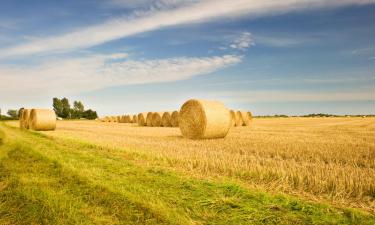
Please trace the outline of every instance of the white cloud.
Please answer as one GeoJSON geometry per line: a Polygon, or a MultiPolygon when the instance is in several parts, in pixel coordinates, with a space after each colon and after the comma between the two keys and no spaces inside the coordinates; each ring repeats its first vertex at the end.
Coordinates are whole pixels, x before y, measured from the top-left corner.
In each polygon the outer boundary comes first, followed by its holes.
{"type": "Polygon", "coordinates": [[[254,0],[203,0],[199,1],[188,1],[189,5],[182,1],[176,1],[181,3],[171,8],[153,8],[147,11],[137,12],[131,17],[126,17],[118,18],[93,26],[77,28],[74,32],[48,37],[11,47],[7,49],[1,49],[0,57],[7,57],[18,56],[57,51],[64,51],[90,47],[139,33],[160,29],[172,26],[194,23],[198,23],[217,19],[221,19],[231,17],[247,16],[252,18],[270,15],[281,14],[293,11],[320,8],[337,7],[354,4],[358,5],[371,3],[375,3],[375,0],[332,0],[328,1],[324,0],[285,0],[281,1],[267,0],[262,1],[254,0]]]}
{"type": "Polygon", "coordinates": [[[230,46],[231,48],[241,50],[245,50],[251,46],[252,45],[254,45],[254,43],[252,39],[251,33],[247,32],[244,32],[236,38],[230,46]]]}
{"type": "Polygon", "coordinates": [[[18,68],[0,67],[0,95],[6,98],[16,95],[41,96],[48,94],[59,94],[57,95],[77,93],[108,87],[120,85],[162,82],[168,82],[186,79],[203,74],[206,74],[241,62],[241,56],[232,55],[228,55],[212,57],[189,57],[173,58],[153,60],[125,60],[126,54],[113,54],[111,55],[97,55],[84,58],[80,58],[64,60],[50,61],[45,62],[38,66],[18,68]]]}
{"type": "Polygon", "coordinates": [[[269,36],[255,35],[254,38],[255,42],[262,45],[273,47],[290,47],[295,46],[309,42],[313,42],[315,39],[311,37],[299,37],[293,36],[295,37],[275,35],[273,36],[269,36]]]}

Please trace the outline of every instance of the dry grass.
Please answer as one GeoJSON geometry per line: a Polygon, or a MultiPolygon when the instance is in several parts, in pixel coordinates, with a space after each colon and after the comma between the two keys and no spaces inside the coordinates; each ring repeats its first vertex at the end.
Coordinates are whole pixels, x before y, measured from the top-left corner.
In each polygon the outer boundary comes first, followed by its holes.
{"type": "Polygon", "coordinates": [[[46,132],[48,135],[86,140],[94,143],[141,153],[147,156],[142,160],[146,163],[155,163],[159,165],[166,166],[197,176],[206,176],[210,177],[223,176],[234,178],[245,185],[262,188],[271,191],[280,191],[314,199],[326,200],[341,205],[349,205],[375,212],[375,118],[284,118],[280,119],[253,119],[251,127],[233,127],[225,139],[207,140],[200,140],[196,141],[182,138],[178,128],[139,127],[134,124],[117,124],[81,121],[58,121],[58,129],[54,132],[46,132]]]}

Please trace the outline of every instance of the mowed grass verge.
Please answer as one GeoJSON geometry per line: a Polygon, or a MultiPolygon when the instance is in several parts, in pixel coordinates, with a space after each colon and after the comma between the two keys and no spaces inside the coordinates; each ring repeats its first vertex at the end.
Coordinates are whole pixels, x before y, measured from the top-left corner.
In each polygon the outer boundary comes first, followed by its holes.
{"type": "Polygon", "coordinates": [[[49,137],[38,133],[20,130],[0,124],[0,224],[165,224],[323,224],[375,224],[375,216],[358,211],[307,202],[283,195],[271,195],[257,191],[252,191],[231,183],[219,183],[185,177],[154,166],[141,166],[133,163],[130,155],[127,159],[107,153],[112,150],[90,144],[86,144],[49,137]]]}

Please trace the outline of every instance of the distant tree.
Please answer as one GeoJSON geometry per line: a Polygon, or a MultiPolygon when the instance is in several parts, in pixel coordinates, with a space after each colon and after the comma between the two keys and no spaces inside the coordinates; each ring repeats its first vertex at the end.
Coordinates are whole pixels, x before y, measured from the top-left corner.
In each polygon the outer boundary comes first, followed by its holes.
{"type": "Polygon", "coordinates": [[[73,109],[71,109],[71,118],[74,119],[78,119],[82,117],[84,112],[84,108],[83,104],[79,101],[74,101],[73,105],[73,109]]]}
{"type": "Polygon", "coordinates": [[[10,117],[14,119],[18,118],[18,111],[17,110],[9,109],[7,112],[7,113],[10,117]]]}
{"type": "Polygon", "coordinates": [[[70,106],[69,101],[68,99],[64,97],[65,98],[61,99],[62,107],[62,116],[60,117],[65,118],[70,118],[71,113],[71,109],[70,106]]]}
{"type": "Polygon", "coordinates": [[[83,118],[90,119],[88,120],[93,120],[97,118],[98,118],[97,113],[97,112],[90,109],[83,112],[83,118]]]}
{"type": "Polygon", "coordinates": [[[53,108],[55,112],[58,117],[63,117],[63,108],[62,101],[59,99],[55,97],[54,99],[53,97],[53,108]]]}
{"type": "Polygon", "coordinates": [[[79,112],[84,112],[84,105],[79,101],[74,101],[74,110],[78,111],[79,112]]]}

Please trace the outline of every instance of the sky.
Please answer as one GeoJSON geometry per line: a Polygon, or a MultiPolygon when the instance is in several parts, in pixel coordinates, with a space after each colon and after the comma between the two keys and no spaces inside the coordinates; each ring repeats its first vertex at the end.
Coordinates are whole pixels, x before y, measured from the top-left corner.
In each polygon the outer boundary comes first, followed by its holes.
{"type": "Polygon", "coordinates": [[[252,111],[256,115],[271,115],[276,114],[299,115],[313,113],[352,114],[375,114],[375,0],[262,0],[71,0],[0,0],[0,106],[3,115],[8,109],[29,108],[52,108],[52,97],[82,101],[86,108],[96,109],[100,116],[136,113],[146,111],[162,111],[177,110],[189,98],[220,100],[229,108],[252,111]]]}

